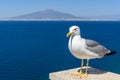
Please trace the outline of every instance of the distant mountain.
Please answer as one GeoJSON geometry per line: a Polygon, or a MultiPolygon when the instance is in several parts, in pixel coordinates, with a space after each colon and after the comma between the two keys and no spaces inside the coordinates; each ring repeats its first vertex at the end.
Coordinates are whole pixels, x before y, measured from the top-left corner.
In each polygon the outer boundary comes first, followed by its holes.
{"type": "Polygon", "coordinates": [[[86,19],[86,18],[74,16],[74,15],[68,13],[60,12],[55,10],[49,9],[46,10],[35,12],[28,14],[17,16],[9,18],[12,19],[29,19],[27,20],[31,19],[35,19],[48,20],[62,20],[69,19],[67,20],[72,19],[70,20],[77,19],[86,19]]]}
{"type": "Polygon", "coordinates": [[[80,20],[95,21],[101,21],[116,20],[120,20],[120,15],[111,15],[97,16],[89,16],[79,17],[71,14],[58,11],[50,9],[45,10],[41,11],[40,11],[27,14],[13,17],[5,18],[0,18],[0,20],[80,20]]]}

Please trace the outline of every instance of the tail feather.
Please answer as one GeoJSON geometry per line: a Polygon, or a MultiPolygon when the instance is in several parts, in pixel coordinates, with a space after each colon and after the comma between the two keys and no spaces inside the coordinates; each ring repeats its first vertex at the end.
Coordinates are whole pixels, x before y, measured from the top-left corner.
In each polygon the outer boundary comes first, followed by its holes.
{"type": "Polygon", "coordinates": [[[113,55],[117,53],[116,51],[109,51],[111,52],[105,55],[108,56],[113,55]]]}

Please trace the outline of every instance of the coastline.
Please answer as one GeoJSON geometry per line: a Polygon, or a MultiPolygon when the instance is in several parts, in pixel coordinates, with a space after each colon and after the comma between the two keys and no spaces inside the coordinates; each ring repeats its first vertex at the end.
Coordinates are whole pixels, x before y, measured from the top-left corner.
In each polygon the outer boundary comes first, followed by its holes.
{"type": "Polygon", "coordinates": [[[110,19],[0,19],[0,21],[120,21],[120,20],[110,19]]]}

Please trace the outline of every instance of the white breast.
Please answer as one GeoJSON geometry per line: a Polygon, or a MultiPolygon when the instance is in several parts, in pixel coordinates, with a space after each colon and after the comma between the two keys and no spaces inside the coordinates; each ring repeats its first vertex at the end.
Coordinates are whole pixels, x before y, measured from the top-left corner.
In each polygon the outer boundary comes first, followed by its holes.
{"type": "Polygon", "coordinates": [[[85,49],[85,40],[83,39],[79,36],[71,36],[69,40],[69,46],[68,44],[69,49],[73,56],[77,57],[75,58],[84,59],[88,59],[96,57],[94,55],[90,55],[87,53],[93,54],[95,53],[92,53],[89,51],[85,49]]]}

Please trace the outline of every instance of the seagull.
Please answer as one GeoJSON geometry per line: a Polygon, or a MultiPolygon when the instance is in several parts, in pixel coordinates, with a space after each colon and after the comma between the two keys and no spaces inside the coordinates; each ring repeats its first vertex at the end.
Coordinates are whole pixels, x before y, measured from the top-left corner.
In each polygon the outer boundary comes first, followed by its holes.
{"type": "Polygon", "coordinates": [[[83,78],[87,78],[88,74],[88,69],[89,61],[90,59],[101,58],[105,56],[106,55],[111,55],[117,53],[114,51],[112,51],[103,46],[97,42],[93,40],[87,39],[82,38],[80,34],[80,28],[78,26],[74,25],[75,26],[71,26],[69,29],[69,31],[66,36],[71,38],[69,38],[68,46],[69,50],[72,54],[73,56],[79,59],[81,59],[81,64],[80,71],[78,72],[73,73],[73,75],[82,77],[83,78]],[[85,73],[82,72],[82,68],[84,64],[84,59],[85,59],[87,60],[86,69],[85,73]]]}

